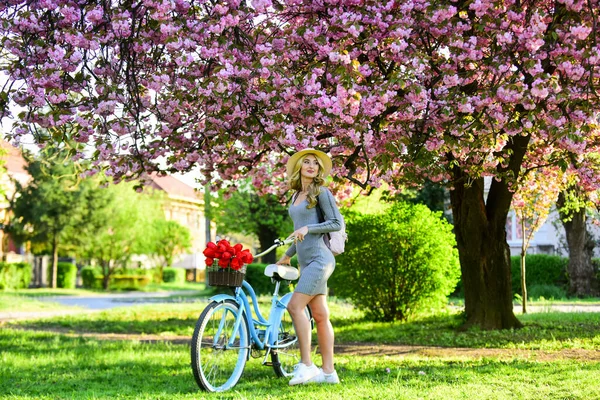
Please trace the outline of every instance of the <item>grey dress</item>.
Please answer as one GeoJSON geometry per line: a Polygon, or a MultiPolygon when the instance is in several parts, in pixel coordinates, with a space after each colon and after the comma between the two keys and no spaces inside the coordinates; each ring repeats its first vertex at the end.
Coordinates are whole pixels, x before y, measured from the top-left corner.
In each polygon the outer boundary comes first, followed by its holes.
{"type": "Polygon", "coordinates": [[[308,203],[306,199],[294,206],[294,200],[297,196],[292,196],[292,202],[289,208],[289,214],[294,222],[294,231],[304,226],[308,226],[308,233],[303,240],[294,244],[286,251],[286,255],[290,257],[297,253],[300,270],[300,278],[294,291],[312,296],[320,294],[327,295],[327,281],[335,269],[335,259],[332,253],[324,243],[323,234],[341,230],[341,216],[333,196],[327,188],[321,186],[318,202],[323,214],[325,221],[320,223],[316,207],[307,208],[308,203]]]}

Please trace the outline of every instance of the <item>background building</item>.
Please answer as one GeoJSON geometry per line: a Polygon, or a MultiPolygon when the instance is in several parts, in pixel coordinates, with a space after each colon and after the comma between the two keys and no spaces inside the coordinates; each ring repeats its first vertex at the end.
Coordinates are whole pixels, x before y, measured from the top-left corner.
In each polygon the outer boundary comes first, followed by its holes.
{"type": "MultiPolygon", "coordinates": [[[[189,253],[180,256],[173,266],[188,269],[188,280],[194,280],[199,281],[203,279],[205,267],[203,251],[207,243],[206,226],[207,222],[204,213],[204,195],[185,183],[172,176],[159,176],[153,173],[150,177],[150,181],[149,187],[161,191],[165,193],[165,201],[163,207],[166,219],[174,221],[188,228],[192,237],[192,246],[189,253]]],[[[211,228],[212,237],[214,240],[214,230],[211,228]]]]}
{"type": "MultiPolygon", "coordinates": [[[[25,186],[30,182],[31,178],[25,168],[27,164],[19,149],[0,139],[0,147],[2,154],[0,157],[4,163],[3,167],[5,170],[0,175],[0,188],[1,192],[0,199],[0,219],[3,228],[8,224],[10,217],[9,207],[15,196],[16,192],[16,181],[25,186]]],[[[25,246],[17,244],[3,229],[0,232],[0,256],[3,261],[14,262],[30,261],[27,256],[25,246]]]]}

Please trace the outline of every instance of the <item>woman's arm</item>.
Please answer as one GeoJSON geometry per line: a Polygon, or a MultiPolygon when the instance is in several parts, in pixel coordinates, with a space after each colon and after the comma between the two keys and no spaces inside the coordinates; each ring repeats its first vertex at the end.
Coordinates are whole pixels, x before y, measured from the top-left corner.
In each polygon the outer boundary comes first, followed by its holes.
{"type": "Polygon", "coordinates": [[[318,224],[311,224],[307,225],[309,233],[326,233],[341,230],[342,226],[341,222],[342,218],[336,203],[335,199],[330,191],[326,188],[322,186],[318,199],[318,207],[320,207],[323,213],[325,221],[318,224]]]}
{"type": "Polygon", "coordinates": [[[293,257],[296,253],[296,243],[293,243],[287,250],[285,253],[285,257],[286,256],[289,258],[293,257]]]}

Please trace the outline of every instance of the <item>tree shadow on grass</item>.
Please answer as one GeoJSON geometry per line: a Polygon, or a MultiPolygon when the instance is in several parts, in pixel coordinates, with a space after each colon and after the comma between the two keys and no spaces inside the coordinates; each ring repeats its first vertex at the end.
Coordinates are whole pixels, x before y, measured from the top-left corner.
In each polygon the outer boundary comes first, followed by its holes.
{"type": "Polygon", "coordinates": [[[191,336],[199,315],[193,312],[183,316],[168,316],[160,315],[156,316],[149,314],[140,317],[128,318],[124,316],[116,314],[103,313],[98,315],[71,315],[38,320],[20,321],[12,324],[26,329],[41,330],[54,330],[71,331],[77,333],[120,333],[143,334],[161,334],[168,333],[178,335],[191,336]]]}
{"type": "Polygon", "coordinates": [[[588,348],[600,345],[600,315],[596,313],[541,313],[520,317],[525,326],[520,329],[485,331],[474,328],[464,331],[459,329],[465,319],[462,314],[439,315],[413,321],[391,323],[362,320],[348,323],[334,319],[333,323],[337,342],[363,342],[431,346],[487,348],[502,348],[520,346],[521,348],[538,349],[568,348],[573,347],[573,343],[578,341],[587,342],[583,346],[588,348]]]}

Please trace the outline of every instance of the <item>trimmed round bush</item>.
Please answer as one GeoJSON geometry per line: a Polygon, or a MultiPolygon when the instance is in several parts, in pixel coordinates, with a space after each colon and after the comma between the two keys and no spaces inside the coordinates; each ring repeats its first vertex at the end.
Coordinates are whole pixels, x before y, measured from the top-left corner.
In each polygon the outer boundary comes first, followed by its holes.
{"type": "Polygon", "coordinates": [[[404,203],[397,203],[382,214],[368,215],[353,214],[347,216],[347,230],[349,237],[346,247],[346,252],[336,258],[336,268],[329,282],[331,288],[336,296],[348,298],[371,319],[381,321],[404,320],[416,311],[444,306],[447,302],[447,296],[454,290],[460,274],[459,262],[452,226],[441,217],[441,213],[433,213],[425,206],[420,204],[412,205],[404,203]]]}
{"type": "MultiPolygon", "coordinates": [[[[557,256],[541,254],[528,254],[525,259],[526,277],[526,284],[529,292],[534,285],[547,285],[562,288],[566,288],[568,283],[567,272],[568,258],[557,256]]],[[[511,263],[512,287],[514,294],[521,294],[521,275],[520,264],[521,260],[520,256],[511,256],[511,263]]],[[[533,297],[529,293],[527,297],[533,297]]]]}
{"type": "Polygon", "coordinates": [[[82,279],[83,287],[89,289],[102,289],[102,271],[100,267],[85,266],[87,267],[82,268],[80,273],[82,279]]]}
{"type": "Polygon", "coordinates": [[[182,268],[177,268],[167,267],[163,269],[163,282],[168,283],[175,283],[180,284],[185,282],[186,274],[186,270],[182,268]]]}

